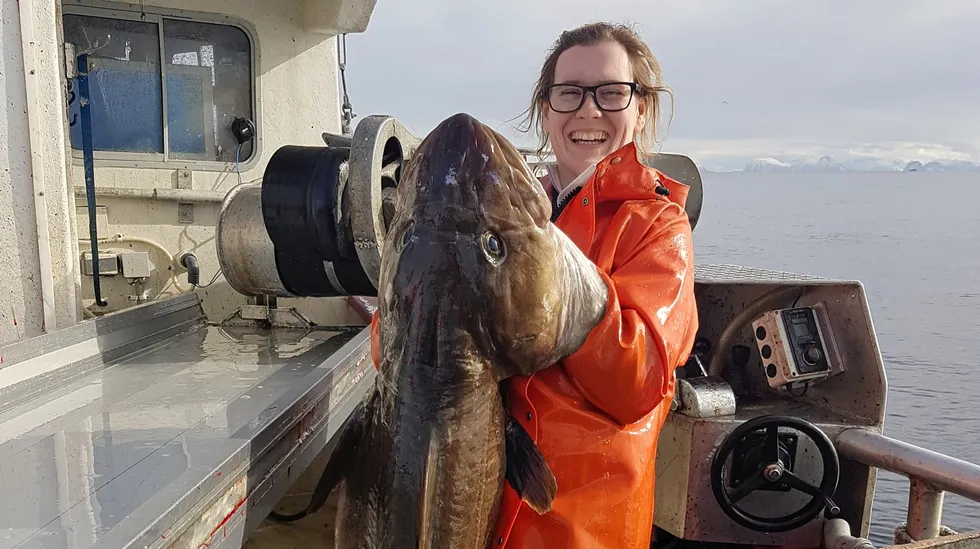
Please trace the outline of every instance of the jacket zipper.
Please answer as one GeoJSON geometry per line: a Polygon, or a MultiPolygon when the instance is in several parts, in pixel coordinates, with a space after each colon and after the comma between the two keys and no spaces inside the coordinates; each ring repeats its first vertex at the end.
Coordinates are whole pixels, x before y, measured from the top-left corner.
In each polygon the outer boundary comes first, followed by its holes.
{"type": "Polygon", "coordinates": [[[557,199],[557,193],[553,188],[551,191],[551,198],[553,209],[551,220],[553,224],[555,223],[564,209],[581,190],[583,186],[579,186],[569,193],[567,195],[564,199],[559,202],[557,199]]]}

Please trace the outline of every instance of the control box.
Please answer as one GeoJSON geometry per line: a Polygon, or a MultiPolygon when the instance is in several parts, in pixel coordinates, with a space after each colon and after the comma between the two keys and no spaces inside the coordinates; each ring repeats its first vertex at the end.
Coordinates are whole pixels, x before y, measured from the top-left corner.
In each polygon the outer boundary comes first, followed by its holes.
{"type": "Polygon", "coordinates": [[[118,259],[122,275],[126,278],[146,278],[150,277],[150,271],[149,254],[145,252],[126,251],[119,254],[118,259]]]}
{"type": "Polygon", "coordinates": [[[829,377],[837,367],[842,367],[836,359],[834,342],[822,307],[816,306],[768,311],[752,323],[754,334],[769,385],[774,388],[793,383],[829,377]]]}
{"type": "MultiPolygon", "coordinates": [[[[100,276],[114,276],[119,274],[119,267],[117,254],[109,252],[100,252],[97,264],[100,276]]],[[[81,253],[80,264],[81,271],[84,276],[95,276],[95,270],[93,267],[93,253],[90,251],[85,251],[81,253]]]]}

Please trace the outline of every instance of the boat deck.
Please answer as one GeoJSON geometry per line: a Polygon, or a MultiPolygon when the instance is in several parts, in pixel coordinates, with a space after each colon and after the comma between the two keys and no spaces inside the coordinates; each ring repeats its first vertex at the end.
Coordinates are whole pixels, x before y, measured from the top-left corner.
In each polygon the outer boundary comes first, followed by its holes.
{"type": "Polygon", "coordinates": [[[327,443],[374,378],[367,351],[367,334],[363,329],[273,330],[221,328],[204,323],[196,294],[148,305],[0,348],[0,479],[0,549],[182,546],[193,547],[238,546],[327,443]]]}

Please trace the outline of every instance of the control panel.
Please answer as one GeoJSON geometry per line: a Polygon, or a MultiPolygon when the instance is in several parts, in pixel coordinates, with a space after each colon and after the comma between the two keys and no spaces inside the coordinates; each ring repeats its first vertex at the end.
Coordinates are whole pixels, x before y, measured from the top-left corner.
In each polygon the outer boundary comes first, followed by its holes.
{"type": "Polygon", "coordinates": [[[793,383],[825,378],[832,374],[836,365],[832,336],[822,307],[816,306],[775,310],[766,312],[752,324],[756,341],[763,363],[769,385],[774,388],[793,383]]]}

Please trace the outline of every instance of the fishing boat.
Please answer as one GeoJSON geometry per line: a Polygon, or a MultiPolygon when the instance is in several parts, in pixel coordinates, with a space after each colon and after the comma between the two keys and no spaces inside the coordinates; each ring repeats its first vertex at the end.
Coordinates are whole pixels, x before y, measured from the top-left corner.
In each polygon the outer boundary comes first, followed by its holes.
{"type": "MultiPolygon", "coordinates": [[[[374,0],[283,0],[277,1],[181,0],[129,3],[95,0],[3,0],[4,110],[0,241],[8,254],[0,320],[0,549],[112,549],[331,546],[331,500],[316,488],[340,428],[375,381],[361,296],[376,296],[381,248],[403,166],[421,139],[391,115],[366,115],[354,129],[345,80],[345,36],[366,31],[376,8],[374,0]]],[[[677,395],[662,435],[657,459],[655,546],[768,546],[867,549],[877,474],[888,470],[909,478],[908,520],[896,526],[896,546],[979,547],[980,532],[953,532],[941,523],[946,492],[980,502],[980,466],[890,437],[885,430],[886,374],[863,283],[735,265],[698,264],[696,288],[701,327],[689,362],[677,372],[677,395]]],[[[691,187],[687,210],[696,232],[704,195],[701,176],[691,157],[662,153],[644,160],[691,187]]]]}

